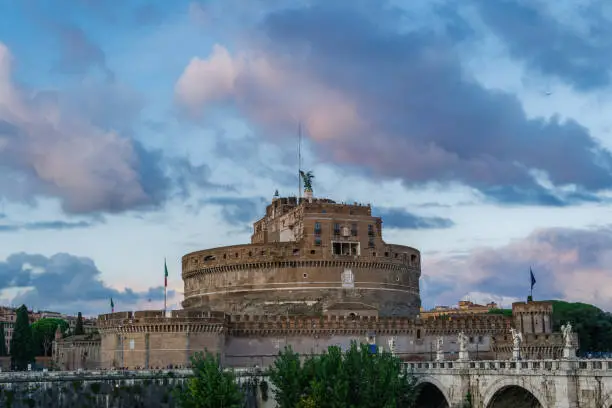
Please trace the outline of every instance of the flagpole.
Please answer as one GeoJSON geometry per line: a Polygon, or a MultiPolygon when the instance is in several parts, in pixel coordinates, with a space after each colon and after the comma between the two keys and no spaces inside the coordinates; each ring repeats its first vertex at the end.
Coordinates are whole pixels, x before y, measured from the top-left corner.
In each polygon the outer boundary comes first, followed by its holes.
{"type": "Polygon", "coordinates": [[[167,309],[167,267],[166,258],[164,258],[164,274],[165,278],[164,287],[164,317],[166,317],[167,309]]]}

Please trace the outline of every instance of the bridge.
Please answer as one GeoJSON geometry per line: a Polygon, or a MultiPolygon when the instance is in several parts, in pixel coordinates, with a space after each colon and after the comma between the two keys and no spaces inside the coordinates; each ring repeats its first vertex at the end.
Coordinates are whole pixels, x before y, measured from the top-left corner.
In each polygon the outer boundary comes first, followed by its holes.
{"type": "MultiPolygon", "coordinates": [[[[404,367],[417,377],[420,390],[418,408],[456,408],[465,406],[466,396],[471,395],[471,408],[612,408],[612,359],[585,360],[581,359],[561,360],[501,360],[405,362],[404,367]]],[[[26,372],[0,372],[0,389],[18,387],[67,388],[57,385],[82,382],[85,386],[98,383],[113,384],[144,384],[152,382],[167,381],[173,384],[180,383],[192,375],[191,369],[175,370],[92,371],[26,372]]],[[[238,378],[265,377],[265,373],[251,368],[235,369],[238,378]]],[[[260,402],[259,406],[270,408],[275,406],[272,396],[266,403],[260,402]]]]}
{"type": "Polygon", "coordinates": [[[569,359],[562,360],[476,361],[446,361],[412,362],[405,363],[407,370],[417,376],[421,391],[418,407],[423,408],[446,408],[463,407],[468,393],[471,398],[471,408],[612,408],[612,359],[597,360],[569,359]]]}

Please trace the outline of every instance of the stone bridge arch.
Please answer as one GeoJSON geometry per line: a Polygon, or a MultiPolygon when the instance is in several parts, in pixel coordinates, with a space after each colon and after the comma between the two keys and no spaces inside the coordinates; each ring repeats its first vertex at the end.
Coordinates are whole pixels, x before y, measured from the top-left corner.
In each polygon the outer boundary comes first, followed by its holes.
{"type": "Polygon", "coordinates": [[[496,394],[508,387],[518,387],[532,394],[543,408],[555,408],[553,407],[548,407],[547,400],[538,387],[534,387],[519,378],[514,376],[503,378],[494,382],[485,389],[482,398],[484,408],[489,408],[496,394]]]}
{"type": "Polygon", "coordinates": [[[612,393],[609,393],[611,394],[607,394],[603,399],[603,402],[601,406],[603,408],[611,408],[612,406],[612,393]]]}
{"type": "Polygon", "coordinates": [[[427,375],[419,376],[417,382],[416,387],[422,387],[426,385],[430,385],[436,388],[441,393],[445,400],[448,407],[450,407],[452,402],[449,396],[448,390],[439,379],[433,376],[427,375]]]}

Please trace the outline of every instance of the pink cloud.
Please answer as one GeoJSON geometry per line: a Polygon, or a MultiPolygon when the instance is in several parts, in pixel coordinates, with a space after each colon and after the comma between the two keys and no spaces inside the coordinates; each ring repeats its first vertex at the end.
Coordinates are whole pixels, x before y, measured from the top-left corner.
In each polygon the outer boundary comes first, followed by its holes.
{"type": "Polygon", "coordinates": [[[426,290],[434,299],[426,299],[435,303],[455,301],[471,292],[479,292],[488,293],[492,295],[525,298],[529,291],[529,268],[532,267],[537,280],[533,295],[541,299],[559,298],[571,301],[591,302],[606,308],[612,308],[612,269],[610,262],[612,258],[612,229],[608,227],[594,229],[584,229],[552,228],[536,230],[524,239],[514,241],[505,246],[496,248],[477,248],[464,255],[447,257],[440,255],[428,258],[424,257],[423,275],[427,286],[426,290]]]}

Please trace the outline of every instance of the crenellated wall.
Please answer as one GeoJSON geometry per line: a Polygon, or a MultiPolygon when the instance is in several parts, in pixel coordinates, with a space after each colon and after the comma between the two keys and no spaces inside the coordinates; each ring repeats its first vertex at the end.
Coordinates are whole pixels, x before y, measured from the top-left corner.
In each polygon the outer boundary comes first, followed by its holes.
{"type": "Polygon", "coordinates": [[[166,368],[170,366],[188,366],[192,355],[196,352],[206,350],[216,353],[222,353],[223,349],[226,327],[225,323],[226,319],[224,313],[179,310],[172,312],[170,316],[164,316],[163,311],[147,311],[123,312],[101,315],[98,320],[101,343],[101,368],[107,368],[126,367],[131,368],[166,368]]]}

